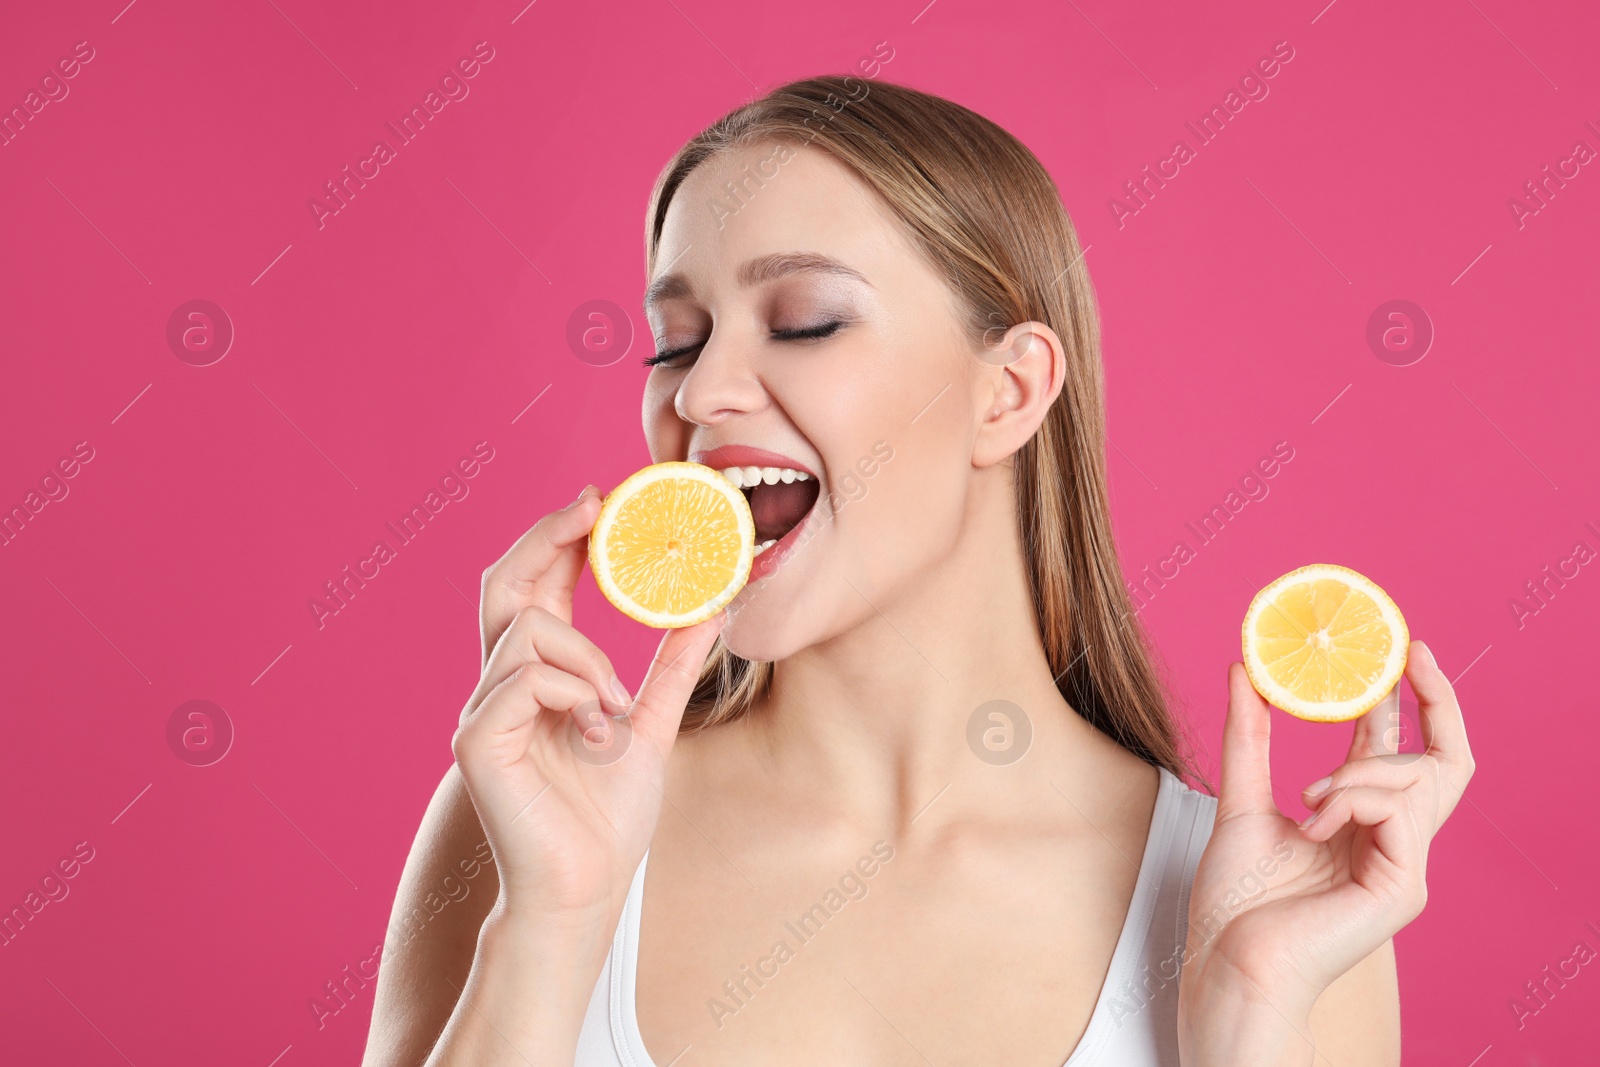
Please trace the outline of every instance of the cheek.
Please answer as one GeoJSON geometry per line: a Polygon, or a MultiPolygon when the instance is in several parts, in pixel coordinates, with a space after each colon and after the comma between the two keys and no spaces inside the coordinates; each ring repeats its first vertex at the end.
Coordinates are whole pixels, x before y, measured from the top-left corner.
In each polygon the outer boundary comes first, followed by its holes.
{"type": "MultiPolygon", "coordinates": [[[[887,420],[879,433],[858,438],[865,455],[872,458],[865,470],[856,467],[847,482],[842,478],[834,491],[845,501],[837,519],[843,548],[876,582],[892,583],[923,572],[954,545],[960,536],[970,473],[970,450],[963,425],[947,425],[930,411],[915,423],[887,420]]],[[[939,403],[951,400],[949,393],[939,403]]]]}
{"type": "Polygon", "coordinates": [[[679,419],[674,406],[675,389],[669,386],[662,376],[654,374],[644,390],[641,408],[641,423],[653,463],[687,458],[688,438],[692,428],[679,419]]]}
{"type": "Polygon", "coordinates": [[[806,367],[806,372],[787,375],[781,391],[784,406],[801,422],[799,429],[824,453],[828,467],[840,550],[888,577],[948,546],[958,534],[971,466],[971,426],[965,402],[971,388],[954,358],[943,358],[944,345],[911,334],[883,336],[838,352],[839,362],[806,367]]]}

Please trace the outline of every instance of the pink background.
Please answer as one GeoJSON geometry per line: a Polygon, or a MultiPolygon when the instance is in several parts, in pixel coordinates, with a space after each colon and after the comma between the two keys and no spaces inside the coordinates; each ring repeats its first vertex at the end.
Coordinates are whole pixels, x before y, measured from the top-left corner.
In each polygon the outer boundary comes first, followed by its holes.
{"type": "MultiPolygon", "coordinates": [[[[850,70],[886,41],[894,57],[877,75],[951,97],[1013,130],[1054,173],[1083,240],[1104,313],[1115,520],[1130,573],[1154,564],[1280,440],[1295,458],[1144,608],[1214,775],[1228,664],[1252,590],[1308,561],[1343,562],[1383,583],[1458,684],[1480,772],[1431,854],[1429,908],[1398,940],[1408,1063],[1564,1064],[1595,1056],[1600,965],[1587,966],[1520,1028],[1507,1002],[1582,941],[1599,950],[1600,856],[1592,820],[1597,727],[1592,692],[1600,566],[1588,564],[1520,622],[1509,602],[1582,543],[1600,550],[1594,314],[1600,166],[1588,164],[1520,227],[1507,201],[1581,140],[1600,150],[1595,6],[1433,0],[1401,9],[1367,0],[1181,4],[906,2],[750,6],[731,3],[241,3],[107,0],[18,7],[0,41],[0,104],[10,111],[83,39],[95,55],[0,153],[4,374],[0,414],[0,509],[18,507],[80,440],[94,455],[0,552],[3,618],[0,909],[16,907],[79,841],[95,856],[0,954],[0,1058],[21,1063],[354,1063],[365,1038],[371,987],[319,1027],[309,1002],[382,940],[395,881],[476,671],[478,574],[539,515],[648,461],[639,426],[643,209],[652,179],[677,145],[726,110],[785,79],[850,70]],[[469,87],[320,229],[308,203],[481,40],[495,50],[469,87]],[[1120,229],[1108,203],[1281,40],[1295,50],[1268,88],[1120,229]],[[482,440],[494,451],[468,488],[321,628],[307,604],[482,440]],[[612,366],[582,362],[565,341],[574,308],[600,298],[630,309],[640,340],[612,366]],[[237,332],[227,356],[204,368],[179,361],[165,339],[169,315],[192,298],[220,304],[237,332]],[[1437,335],[1421,362],[1393,367],[1367,347],[1368,315],[1391,298],[1423,307],[1437,335]],[[190,699],[220,704],[237,734],[220,763],[188,766],[167,745],[168,717],[190,699]]],[[[1285,802],[1341,760],[1349,731],[1275,718],[1274,774],[1285,802]]],[[[586,584],[579,619],[636,681],[657,637],[607,607],[586,584]]]]}

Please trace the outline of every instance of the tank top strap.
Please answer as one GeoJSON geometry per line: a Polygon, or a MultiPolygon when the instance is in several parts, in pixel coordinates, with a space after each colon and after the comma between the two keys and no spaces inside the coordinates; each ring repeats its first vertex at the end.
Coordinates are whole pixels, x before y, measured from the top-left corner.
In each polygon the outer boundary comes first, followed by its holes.
{"type": "Polygon", "coordinates": [[[1190,787],[1165,768],[1159,768],[1161,784],[1133,904],[1088,1029],[1065,1067],[1179,1067],[1176,1033],[1178,988],[1187,936],[1189,898],[1194,876],[1214,824],[1216,799],[1190,787]]]}

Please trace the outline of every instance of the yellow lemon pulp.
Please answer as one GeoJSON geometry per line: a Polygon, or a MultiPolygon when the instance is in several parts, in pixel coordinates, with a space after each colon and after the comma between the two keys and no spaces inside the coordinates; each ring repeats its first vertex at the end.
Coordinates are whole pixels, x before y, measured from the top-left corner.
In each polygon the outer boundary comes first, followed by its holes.
{"type": "Polygon", "coordinates": [[[589,540],[589,560],[602,594],[621,611],[640,622],[659,628],[685,627],[709,618],[727,605],[746,583],[754,556],[755,529],[749,505],[742,492],[716,470],[696,463],[668,462],[649,466],[630,476],[605,499],[589,540]]]}
{"type": "Polygon", "coordinates": [[[1242,628],[1244,662],[1253,686],[1269,703],[1305,720],[1336,722],[1356,718],[1380,702],[1399,681],[1404,669],[1409,639],[1408,627],[1396,604],[1378,585],[1356,571],[1330,564],[1316,564],[1290,571],[1257,593],[1248,610],[1242,628]]]}

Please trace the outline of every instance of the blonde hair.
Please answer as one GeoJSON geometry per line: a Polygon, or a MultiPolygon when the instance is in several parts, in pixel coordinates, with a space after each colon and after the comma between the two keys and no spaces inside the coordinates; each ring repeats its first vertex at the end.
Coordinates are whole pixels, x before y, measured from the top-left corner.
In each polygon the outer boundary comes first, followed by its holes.
{"type": "MultiPolygon", "coordinates": [[[[646,235],[647,276],[654,274],[665,215],[675,193],[690,172],[716,152],[772,142],[810,146],[829,152],[880,195],[964,304],[974,346],[1013,324],[1036,320],[1056,330],[1066,350],[1065,386],[1032,439],[1014,455],[1017,503],[1038,630],[1058,690],[1081,716],[1134,754],[1179,776],[1207,783],[1191,764],[1148,638],[1134,613],[1114,546],[1105,477],[1104,391],[1096,306],[1075,232],[1050,174],[1023,144],[995,123],[953,102],[894,83],[828,75],[791,82],[725,115],[685,144],[661,172],[650,197],[646,235]]],[[[738,658],[717,639],[683,717],[683,730],[704,729],[747,713],[771,683],[772,664],[738,658]]]]}

